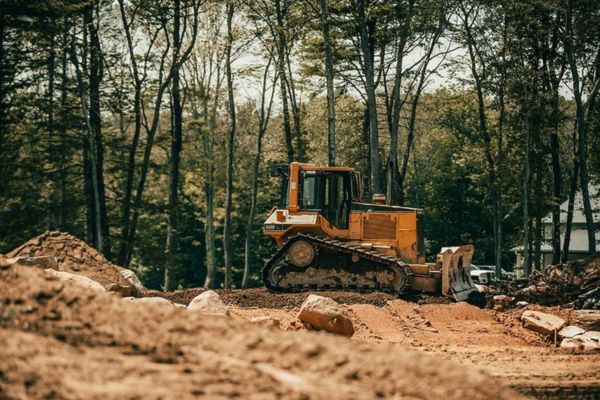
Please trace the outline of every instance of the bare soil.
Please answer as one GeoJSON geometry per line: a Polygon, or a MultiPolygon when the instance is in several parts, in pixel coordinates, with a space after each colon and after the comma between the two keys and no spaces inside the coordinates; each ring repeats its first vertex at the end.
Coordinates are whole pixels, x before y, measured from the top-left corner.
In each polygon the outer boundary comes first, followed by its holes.
{"type": "Polygon", "coordinates": [[[287,398],[296,399],[345,398],[370,399],[384,397],[424,399],[516,399],[519,395],[481,370],[457,368],[455,363],[390,344],[376,345],[354,341],[324,333],[290,332],[256,326],[236,318],[231,319],[208,316],[177,308],[128,302],[106,293],[92,292],[64,282],[38,269],[14,265],[0,271],[0,398],[84,398],[88,399],[159,398],[287,398]]]}
{"type": "MultiPolygon", "coordinates": [[[[454,303],[443,297],[415,296],[403,299],[380,293],[318,292],[346,305],[353,319],[356,334],[350,339],[307,330],[296,318],[300,306],[309,293],[275,294],[262,289],[217,291],[231,309],[231,318],[212,317],[162,305],[127,302],[109,294],[92,292],[63,282],[39,269],[14,265],[0,268],[0,399],[51,398],[65,399],[180,398],[343,398],[472,399],[519,398],[522,394],[540,398],[600,398],[600,353],[574,353],[557,349],[553,341],[523,328],[519,318],[524,309],[530,309],[552,313],[571,323],[573,311],[567,308],[530,305],[524,308],[496,312],[465,303],[454,303]],[[257,326],[247,321],[259,316],[270,316],[280,321],[280,329],[257,326]]],[[[82,242],[68,234],[49,232],[28,242],[7,255],[53,255],[58,258],[61,270],[83,274],[107,286],[121,282],[120,269],[82,242]]],[[[187,304],[205,289],[197,288],[167,293],[150,291],[149,296],[160,295],[176,303],[187,304]]]]}

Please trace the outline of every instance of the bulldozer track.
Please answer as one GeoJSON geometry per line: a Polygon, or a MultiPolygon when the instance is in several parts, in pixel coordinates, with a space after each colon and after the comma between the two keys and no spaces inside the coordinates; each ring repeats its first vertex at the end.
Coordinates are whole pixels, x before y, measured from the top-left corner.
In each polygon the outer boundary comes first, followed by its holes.
{"type": "Polygon", "coordinates": [[[409,270],[403,262],[394,257],[374,252],[361,247],[337,240],[300,233],[290,238],[266,263],[262,273],[264,283],[268,290],[275,292],[304,292],[314,290],[325,291],[348,290],[359,292],[384,292],[399,295],[406,289],[409,270]],[[348,258],[355,256],[363,263],[362,269],[355,276],[362,276],[363,284],[349,284],[335,275],[349,273],[350,269],[349,263],[341,268],[315,267],[315,261],[305,268],[296,267],[287,262],[287,252],[291,245],[299,240],[303,240],[314,246],[317,254],[315,260],[324,252],[348,258]],[[316,283],[306,284],[300,284],[284,287],[278,284],[281,280],[275,281],[274,274],[281,273],[282,279],[289,272],[299,274],[312,267],[315,271],[330,271],[329,279],[331,283],[323,284],[316,283]],[[393,276],[395,281],[394,286],[387,285],[376,279],[380,275],[393,276]],[[332,285],[331,280],[337,282],[332,285]],[[369,272],[372,278],[367,277],[369,272]]]}

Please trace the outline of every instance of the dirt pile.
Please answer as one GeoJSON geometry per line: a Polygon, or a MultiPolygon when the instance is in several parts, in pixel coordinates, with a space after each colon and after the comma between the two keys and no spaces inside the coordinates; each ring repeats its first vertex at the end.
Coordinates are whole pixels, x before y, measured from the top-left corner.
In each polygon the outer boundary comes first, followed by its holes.
{"type": "Polygon", "coordinates": [[[130,286],[130,283],[122,276],[120,267],[110,262],[98,251],[77,238],[67,233],[54,231],[48,231],[32,239],[8,253],[6,257],[33,256],[53,256],[57,258],[59,270],[85,276],[101,284],[107,289],[112,285],[116,284],[124,286],[130,286]]]}
{"type": "Polygon", "coordinates": [[[286,332],[269,329],[238,321],[200,315],[178,308],[169,308],[124,301],[108,294],[89,291],[58,280],[50,274],[31,267],[11,266],[0,270],[0,396],[4,398],[210,398],[358,398],[395,397],[439,399],[514,399],[520,396],[478,369],[465,369],[449,362],[389,345],[367,345],[321,333],[286,332]]]}

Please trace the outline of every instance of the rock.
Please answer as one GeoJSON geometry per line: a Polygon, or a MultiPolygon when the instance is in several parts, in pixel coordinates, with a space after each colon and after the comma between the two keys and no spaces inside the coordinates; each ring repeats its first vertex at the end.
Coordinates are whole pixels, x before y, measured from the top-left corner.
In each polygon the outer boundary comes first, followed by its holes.
{"type": "Polygon", "coordinates": [[[114,283],[110,285],[105,289],[109,292],[113,292],[117,294],[121,297],[131,297],[132,293],[132,286],[130,285],[121,285],[117,283],[114,283]]]}
{"type": "Polygon", "coordinates": [[[600,344],[600,332],[596,331],[587,331],[576,337],[581,338],[588,339],[597,343],[600,344]]]}
{"type": "Polygon", "coordinates": [[[147,293],[147,289],[145,287],[134,272],[130,270],[125,268],[121,268],[120,271],[121,276],[130,283],[132,287],[131,294],[136,297],[143,297],[147,293]]]}
{"type": "Polygon", "coordinates": [[[350,317],[345,309],[332,299],[316,295],[309,295],[302,305],[298,315],[298,319],[305,323],[309,324],[317,330],[322,330],[350,337],[354,334],[354,328],[350,317]]]}
{"type": "Polygon", "coordinates": [[[577,325],[587,330],[600,330],[600,310],[576,310],[574,319],[577,325]]]}
{"type": "Polygon", "coordinates": [[[178,303],[174,303],[172,304],[176,307],[174,308],[180,308],[187,309],[187,306],[183,304],[178,303]]]}
{"type": "Polygon", "coordinates": [[[255,324],[262,325],[269,327],[279,328],[280,326],[280,320],[277,319],[269,316],[263,316],[259,317],[255,317],[250,320],[250,322],[255,324]]]}
{"type": "Polygon", "coordinates": [[[563,327],[562,329],[558,331],[558,336],[560,339],[571,338],[582,334],[586,331],[577,326],[571,325],[569,326],[563,327]]]}
{"type": "MultiPolygon", "coordinates": [[[[564,349],[581,350],[600,350],[600,343],[598,337],[586,336],[586,334],[582,334],[573,338],[565,338],[561,343],[560,347],[564,349]]],[[[595,332],[596,334],[600,334],[599,332],[595,332]]]]}
{"type": "Polygon", "coordinates": [[[553,315],[531,310],[525,310],[522,315],[521,318],[524,324],[524,327],[533,331],[546,335],[552,335],[556,331],[560,330],[565,324],[565,321],[561,318],[553,315]]]}
{"type": "Polygon", "coordinates": [[[516,306],[520,307],[524,307],[528,305],[529,303],[526,301],[518,301],[516,304],[516,306]]]}
{"type": "Polygon", "coordinates": [[[49,268],[44,271],[49,275],[59,279],[65,281],[71,282],[79,286],[96,291],[101,292],[106,292],[103,286],[97,282],[87,277],[81,275],[77,275],[72,273],[54,270],[49,268]]]}
{"type": "Polygon", "coordinates": [[[229,310],[228,308],[217,293],[211,290],[204,292],[194,298],[190,303],[187,308],[191,311],[198,311],[207,314],[213,314],[229,316],[229,310]]]}
{"type": "Polygon", "coordinates": [[[174,307],[173,303],[166,299],[161,297],[144,297],[140,298],[127,298],[125,299],[130,299],[136,304],[142,304],[146,305],[150,304],[155,305],[159,305],[164,307],[167,306],[170,308],[174,308],[174,307]]]}

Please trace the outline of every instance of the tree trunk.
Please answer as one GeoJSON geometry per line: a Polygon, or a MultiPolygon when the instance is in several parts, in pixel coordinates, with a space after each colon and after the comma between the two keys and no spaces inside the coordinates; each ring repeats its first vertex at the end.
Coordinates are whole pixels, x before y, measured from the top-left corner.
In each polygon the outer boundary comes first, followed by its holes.
{"type": "Polygon", "coordinates": [[[118,262],[121,265],[125,265],[128,257],[128,253],[130,246],[128,239],[128,235],[130,227],[131,208],[131,204],[136,163],[136,158],[142,125],[141,98],[142,86],[142,82],[140,78],[129,25],[124,4],[124,0],[119,0],[119,7],[121,19],[128,46],[129,60],[131,64],[132,78],[134,85],[133,107],[134,111],[134,124],[132,140],[129,149],[123,198],[121,228],[121,241],[119,249],[118,262]]]}
{"type": "Polygon", "coordinates": [[[565,227],[563,247],[561,261],[562,263],[566,263],[568,259],[570,244],[570,239],[572,228],[572,224],[574,212],[574,202],[577,190],[577,184],[579,176],[579,161],[577,141],[577,130],[574,126],[573,137],[573,171],[570,184],[568,204],[565,227]]]}
{"type": "Polygon", "coordinates": [[[204,136],[205,170],[206,175],[204,188],[205,196],[206,217],[205,238],[206,261],[207,265],[207,273],[204,285],[205,288],[214,288],[217,269],[216,261],[215,240],[214,217],[214,204],[213,206],[214,192],[213,139],[215,134],[216,126],[216,117],[218,101],[219,86],[215,90],[215,96],[211,111],[210,119],[208,109],[208,94],[204,88],[202,97],[203,101],[203,109],[205,124],[209,127],[208,131],[204,136]]]}
{"type": "Polygon", "coordinates": [[[225,289],[231,289],[232,277],[231,230],[232,220],[231,216],[232,208],[233,174],[233,165],[234,149],[236,129],[236,120],[234,96],[233,80],[231,68],[231,52],[233,41],[232,22],[234,11],[233,3],[228,2],[227,7],[227,34],[226,57],[226,74],[228,97],[228,109],[230,126],[227,143],[226,187],[225,214],[223,233],[224,263],[225,269],[225,289]]]}
{"type": "Polygon", "coordinates": [[[336,151],[335,130],[335,108],[334,85],[333,52],[329,30],[329,23],[328,0],[320,0],[321,16],[321,25],[325,50],[325,71],[327,94],[327,108],[328,136],[327,134],[328,142],[327,152],[328,164],[330,166],[335,166],[336,151]]]}
{"type": "Polygon", "coordinates": [[[61,231],[66,230],[66,171],[67,157],[66,159],[67,143],[66,145],[67,138],[66,119],[68,95],[68,77],[67,73],[68,41],[68,28],[65,17],[62,45],[63,46],[61,58],[61,87],[60,110],[61,115],[60,134],[60,147],[61,149],[59,158],[60,160],[59,176],[60,181],[59,198],[59,217],[58,226],[61,231]]]}
{"type": "Polygon", "coordinates": [[[370,44],[369,36],[368,32],[365,5],[365,0],[357,0],[358,21],[360,33],[360,42],[362,54],[362,59],[367,99],[367,105],[369,121],[369,149],[370,177],[371,195],[381,194],[379,143],[377,107],[375,88],[375,76],[373,54],[370,44]]]}
{"type": "Polygon", "coordinates": [[[535,152],[536,156],[536,168],[535,175],[536,173],[535,184],[535,212],[534,253],[535,257],[534,264],[537,271],[542,271],[541,256],[542,232],[542,197],[544,193],[542,182],[543,176],[541,146],[540,137],[541,133],[538,129],[535,134],[536,136],[536,148],[535,152]]]}
{"type": "MultiPolygon", "coordinates": [[[[587,164],[587,133],[585,121],[585,107],[582,98],[579,75],[574,52],[572,46],[572,37],[573,33],[572,26],[572,15],[571,17],[572,5],[571,0],[567,0],[566,15],[566,32],[564,42],[565,51],[570,67],[573,83],[573,90],[576,106],[576,116],[578,135],[578,151],[580,174],[580,183],[585,215],[588,239],[588,253],[593,255],[596,251],[595,229],[589,193],[589,180],[587,164]]],[[[590,93],[592,99],[595,93],[590,93]]]]}
{"type": "MultiPolygon", "coordinates": [[[[389,130],[390,138],[390,150],[388,160],[386,179],[386,200],[387,204],[404,204],[404,199],[399,184],[401,182],[398,161],[398,146],[399,124],[403,102],[400,96],[403,74],[403,60],[407,39],[410,33],[413,11],[414,0],[410,0],[407,14],[404,21],[401,35],[396,54],[396,60],[394,82],[390,104],[391,108],[387,111],[391,114],[389,130]]],[[[400,10],[397,10],[397,14],[400,15],[400,10]]],[[[397,6],[400,7],[400,1],[397,6]]]]}
{"type": "Polygon", "coordinates": [[[80,68],[75,48],[72,43],[70,50],[71,58],[75,68],[78,84],[78,94],[83,118],[85,122],[87,136],[84,140],[84,149],[83,153],[84,163],[84,172],[90,173],[85,176],[85,185],[89,183],[90,197],[93,202],[88,202],[88,208],[94,207],[89,210],[92,222],[89,226],[93,227],[96,241],[94,244],[97,250],[102,251],[103,245],[103,240],[100,203],[100,194],[98,178],[97,155],[96,135],[94,133],[90,119],[92,113],[88,108],[90,104],[86,98],[83,74],[80,68]],[[86,159],[89,160],[89,170],[86,166],[86,159]],[[91,175],[91,179],[87,178],[91,175]]]}
{"type": "Polygon", "coordinates": [[[531,271],[530,246],[530,229],[529,198],[530,163],[530,131],[529,120],[525,131],[525,144],[524,142],[525,157],[523,183],[523,196],[522,200],[523,206],[523,224],[524,240],[523,238],[524,274],[527,278],[531,271]]]}
{"type": "MultiPolygon", "coordinates": [[[[477,67],[476,44],[472,29],[468,19],[468,13],[463,7],[464,19],[464,29],[467,36],[467,45],[470,61],[470,67],[475,83],[475,87],[477,98],[479,126],[479,132],[482,136],[484,147],[484,154],[488,166],[489,182],[492,195],[492,211],[494,231],[494,245],[496,258],[499,258],[498,252],[499,246],[498,241],[499,237],[497,233],[501,222],[497,220],[499,213],[499,192],[496,171],[497,166],[492,154],[492,149],[491,138],[487,126],[487,121],[485,105],[485,97],[483,91],[483,85],[482,78],[479,73],[477,67]]],[[[496,265],[496,272],[501,272],[500,266],[496,265]]],[[[527,173],[529,173],[529,167],[527,167],[527,173]]],[[[529,144],[529,137],[526,142],[529,144]]],[[[527,135],[530,135],[528,130],[527,135]]]]}
{"type": "Polygon", "coordinates": [[[301,110],[296,97],[295,87],[293,77],[289,56],[289,52],[286,45],[285,47],[286,63],[287,67],[286,84],[288,89],[290,102],[292,110],[294,133],[296,141],[296,161],[301,162],[306,162],[305,156],[304,141],[302,136],[301,121],[301,110]]]}
{"type": "MultiPolygon", "coordinates": [[[[54,141],[54,131],[55,127],[54,114],[54,101],[55,79],[56,54],[54,34],[51,34],[50,41],[50,46],[47,65],[48,69],[47,112],[47,132],[48,136],[47,149],[47,159],[51,169],[58,168],[55,161],[56,155],[51,143],[54,141]]],[[[55,225],[53,213],[53,205],[56,206],[55,198],[56,190],[56,174],[51,172],[49,181],[51,182],[51,195],[47,204],[46,205],[46,212],[47,220],[46,222],[47,230],[52,230],[55,225]]]]}
{"type": "MultiPolygon", "coordinates": [[[[169,174],[168,215],[166,249],[165,251],[166,255],[164,275],[164,283],[163,287],[165,291],[169,291],[173,289],[174,279],[175,252],[178,238],[177,226],[178,222],[178,190],[180,155],[182,147],[182,110],[180,90],[180,81],[179,66],[175,66],[173,73],[171,93],[172,101],[172,119],[171,152],[169,174]]],[[[174,0],[173,55],[175,60],[181,45],[180,36],[180,0],[174,0]]]]}
{"type": "Polygon", "coordinates": [[[246,228],[245,237],[244,272],[241,287],[246,289],[250,273],[250,254],[252,242],[252,233],[254,229],[254,220],[256,209],[258,186],[258,178],[262,149],[263,138],[267,128],[270,116],[271,107],[273,102],[273,96],[275,91],[274,87],[277,82],[273,81],[273,88],[271,92],[269,103],[265,111],[265,99],[267,87],[267,78],[271,63],[270,58],[263,75],[262,88],[260,106],[259,128],[256,145],[256,152],[253,166],[252,185],[251,204],[246,228]]]}
{"type": "Polygon", "coordinates": [[[109,227],[106,206],[106,202],[104,178],[104,156],[101,127],[102,127],[100,103],[100,85],[103,77],[102,56],[98,28],[94,19],[94,6],[92,5],[85,9],[84,14],[84,22],[89,32],[90,44],[89,75],[89,120],[91,129],[94,136],[95,166],[98,193],[95,199],[98,203],[97,207],[100,214],[97,219],[100,225],[98,243],[99,248],[109,260],[111,256],[109,237],[109,227]]]}
{"type": "Polygon", "coordinates": [[[285,44],[286,40],[285,36],[283,18],[283,13],[280,0],[275,0],[275,7],[277,23],[277,38],[278,70],[280,85],[280,91],[283,119],[283,127],[287,151],[288,164],[294,161],[294,153],[290,120],[290,116],[286,83],[287,79],[286,70],[285,44]]]}
{"type": "Polygon", "coordinates": [[[560,239],[560,215],[561,193],[561,175],[560,160],[559,156],[560,152],[558,135],[560,126],[559,113],[559,92],[557,86],[553,94],[553,126],[550,139],[551,149],[551,157],[553,184],[552,225],[553,223],[552,234],[552,264],[558,264],[561,258],[560,239]]]}

